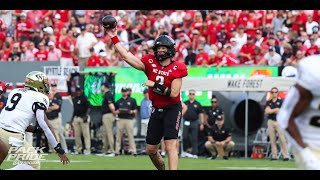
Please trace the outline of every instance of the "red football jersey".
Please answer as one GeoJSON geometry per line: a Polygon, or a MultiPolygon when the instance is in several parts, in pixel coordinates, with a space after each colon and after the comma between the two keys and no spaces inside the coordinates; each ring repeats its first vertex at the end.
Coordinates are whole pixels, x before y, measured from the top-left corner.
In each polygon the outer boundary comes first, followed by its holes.
{"type": "MultiPolygon", "coordinates": [[[[173,80],[178,78],[182,78],[188,75],[188,73],[186,65],[180,62],[176,61],[173,62],[169,65],[164,67],[160,65],[160,64],[156,59],[154,55],[149,54],[142,57],[141,61],[144,63],[145,67],[145,73],[149,80],[156,82],[170,88],[173,80]]],[[[153,106],[160,108],[174,104],[180,101],[181,100],[180,93],[179,94],[176,98],[173,98],[166,96],[159,95],[153,91],[151,87],[150,86],[148,90],[149,94],[149,97],[152,102],[153,106]]]]}

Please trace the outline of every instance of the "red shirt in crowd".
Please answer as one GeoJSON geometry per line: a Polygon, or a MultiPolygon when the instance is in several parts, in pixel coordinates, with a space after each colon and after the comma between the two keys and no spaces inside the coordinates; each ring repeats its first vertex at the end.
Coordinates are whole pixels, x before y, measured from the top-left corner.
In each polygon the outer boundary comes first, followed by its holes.
{"type": "Polygon", "coordinates": [[[53,25],[53,28],[58,28],[60,33],[61,29],[63,29],[65,27],[64,22],[63,22],[59,20],[53,25]]]}
{"type": "Polygon", "coordinates": [[[238,18],[237,25],[238,26],[243,25],[245,28],[247,25],[247,23],[249,19],[249,13],[247,13],[241,12],[238,18]]]}
{"type": "Polygon", "coordinates": [[[256,35],[256,29],[258,26],[259,25],[257,20],[253,18],[254,19],[249,19],[247,22],[247,26],[246,24],[247,29],[246,33],[249,35],[251,35],[254,39],[256,35]]]}
{"type": "Polygon", "coordinates": [[[255,53],[254,50],[257,46],[254,43],[250,44],[246,43],[248,44],[244,44],[240,50],[240,53],[250,54],[251,55],[251,59],[246,58],[248,57],[240,56],[240,63],[243,64],[247,61],[250,60],[252,60],[254,56],[255,53]]]}
{"type": "Polygon", "coordinates": [[[210,62],[208,53],[204,52],[203,52],[201,53],[200,53],[196,55],[196,65],[200,66],[203,65],[208,64],[208,65],[212,63],[210,62]]]}
{"type": "Polygon", "coordinates": [[[35,59],[38,61],[47,61],[48,59],[48,53],[45,49],[44,51],[39,51],[36,53],[35,54],[35,59]]]}
{"type": "MultiPolygon", "coordinates": [[[[49,12],[49,11],[53,11],[51,10],[41,10],[42,16],[43,16],[47,15],[45,14],[49,12]]],[[[51,20],[53,18],[53,14],[51,13],[52,14],[48,16],[51,20]]],[[[43,18],[45,17],[41,17],[43,18]]]]}
{"type": "Polygon", "coordinates": [[[227,66],[235,66],[239,65],[238,61],[235,59],[231,57],[225,56],[225,54],[222,58],[222,62],[227,66]]]}
{"type": "Polygon", "coordinates": [[[304,29],[307,21],[307,15],[305,13],[301,13],[301,14],[296,16],[296,20],[292,25],[292,30],[296,31],[297,32],[299,31],[299,27],[304,27],[304,29]]]}
{"type": "Polygon", "coordinates": [[[14,10],[14,14],[15,13],[19,15],[24,11],[22,10],[14,10]]]}
{"type": "MultiPolygon", "coordinates": [[[[261,53],[260,54],[256,54],[253,59],[255,65],[256,64],[257,64],[261,62],[264,58],[264,55],[266,54],[261,53]]],[[[266,60],[264,64],[259,64],[262,65],[267,65],[266,62],[267,62],[266,60]]]]}
{"type": "MultiPolygon", "coordinates": [[[[70,47],[73,45],[73,48],[75,47],[76,43],[75,39],[71,38],[70,40],[69,37],[66,37],[61,41],[60,46],[61,47],[67,50],[73,49],[70,47]]],[[[61,57],[68,58],[72,58],[72,52],[63,52],[62,50],[62,54],[61,57]]]]}
{"type": "Polygon", "coordinates": [[[202,23],[203,25],[202,21],[198,21],[196,22],[192,22],[191,26],[193,30],[194,29],[198,29],[201,33],[202,31],[202,23]]]}
{"type": "Polygon", "coordinates": [[[0,49],[2,49],[6,38],[6,36],[4,32],[0,32],[0,49]]]}
{"type": "Polygon", "coordinates": [[[89,57],[87,62],[87,66],[90,67],[100,66],[100,58],[96,55],[91,56],[89,57]]]}
{"type": "Polygon", "coordinates": [[[10,53],[11,53],[11,50],[10,49],[6,49],[5,51],[4,49],[1,57],[1,60],[5,60],[8,61],[10,53]]]}
{"type": "Polygon", "coordinates": [[[30,32],[28,31],[24,31],[25,27],[26,29],[30,29],[32,28],[32,24],[28,21],[22,22],[23,21],[19,21],[16,25],[17,35],[18,39],[21,35],[25,35],[28,39],[29,38],[30,32]]]}
{"type": "Polygon", "coordinates": [[[318,47],[317,45],[313,45],[315,46],[311,46],[311,47],[307,49],[306,54],[306,56],[317,54],[319,54],[318,47]]]}
{"type": "Polygon", "coordinates": [[[71,10],[56,10],[56,13],[61,15],[59,16],[61,17],[60,20],[64,23],[65,23],[69,21],[69,11],[71,10]]]}
{"type": "Polygon", "coordinates": [[[230,51],[231,52],[227,52],[226,55],[231,58],[236,59],[237,59],[237,56],[233,53],[230,51]]]}
{"type": "Polygon", "coordinates": [[[208,43],[212,44],[216,44],[217,42],[217,34],[220,30],[220,26],[218,25],[210,24],[209,26],[208,24],[208,29],[209,33],[208,33],[210,37],[210,42],[208,43]]]}

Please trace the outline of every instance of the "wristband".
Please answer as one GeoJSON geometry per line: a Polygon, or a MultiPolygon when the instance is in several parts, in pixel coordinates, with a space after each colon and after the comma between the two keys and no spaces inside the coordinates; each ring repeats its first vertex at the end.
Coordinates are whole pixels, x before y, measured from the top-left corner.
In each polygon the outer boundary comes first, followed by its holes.
{"type": "Polygon", "coordinates": [[[120,42],[119,38],[117,37],[119,36],[115,36],[111,38],[112,41],[114,45],[120,42]]]}
{"type": "Polygon", "coordinates": [[[164,95],[164,94],[166,87],[156,82],[155,81],[154,87],[153,85],[152,90],[156,93],[160,95],[164,95]]]}
{"type": "Polygon", "coordinates": [[[65,152],[62,148],[60,143],[59,142],[55,148],[54,148],[57,153],[61,155],[65,154],[65,152]]]}

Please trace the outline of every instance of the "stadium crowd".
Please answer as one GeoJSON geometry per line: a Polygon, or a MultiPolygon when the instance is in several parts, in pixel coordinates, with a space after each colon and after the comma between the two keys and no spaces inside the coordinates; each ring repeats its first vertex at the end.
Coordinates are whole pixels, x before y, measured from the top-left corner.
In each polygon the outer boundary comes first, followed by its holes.
{"type": "Polygon", "coordinates": [[[167,34],[175,39],[177,51],[175,59],[191,66],[204,66],[209,67],[214,66],[218,67],[223,66],[246,65],[295,66],[299,60],[306,56],[320,53],[319,27],[320,11],[316,10],[153,10],[149,11],[145,10],[0,10],[0,51],[1,61],[60,61],[61,65],[100,66],[128,66],[114,49],[110,40],[105,33],[103,27],[99,24],[100,18],[107,14],[111,14],[116,17],[118,21],[117,25],[121,43],[133,54],[139,57],[152,52],[153,41],[160,35],[167,34]]]}

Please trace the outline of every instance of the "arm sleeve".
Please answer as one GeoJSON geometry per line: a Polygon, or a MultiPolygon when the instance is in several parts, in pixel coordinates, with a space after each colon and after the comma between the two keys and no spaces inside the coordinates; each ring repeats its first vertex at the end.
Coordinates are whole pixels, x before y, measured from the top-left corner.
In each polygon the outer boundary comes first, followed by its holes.
{"type": "Polygon", "coordinates": [[[58,143],[55,138],[53,134],[50,129],[46,123],[44,119],[45,117],[44,110],[40,108],[35,110],[36,117],[39,125],[43,130],[48,140],[48,142],[53,146],[51,147],[56,147],[58,143]]]}

